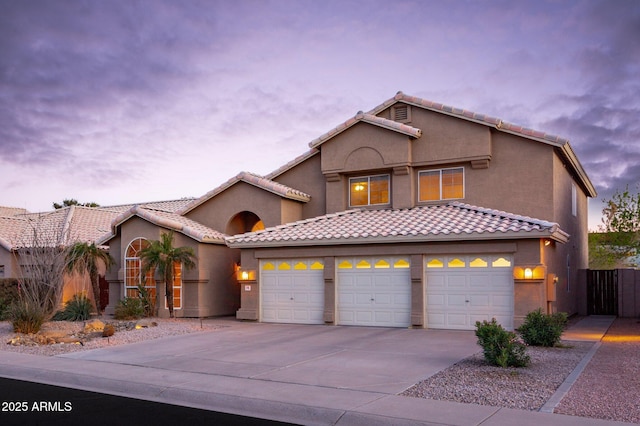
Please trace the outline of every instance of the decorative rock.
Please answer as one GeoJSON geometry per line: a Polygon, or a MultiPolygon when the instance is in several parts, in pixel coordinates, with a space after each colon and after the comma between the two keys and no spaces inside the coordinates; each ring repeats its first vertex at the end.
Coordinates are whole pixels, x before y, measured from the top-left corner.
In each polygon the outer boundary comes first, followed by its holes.
{"type": "Polygon", "coordinates": [[[135,324],[135,328],[137,329],[144,328],[155,327],[159,324],[158,323],[149,319],[141,319],[135,324]]]}
{"type": "Polygon", "coordinates": [[[88,333],[96,331],[102,332],[104,329],[105,325],[102,321],[97,319],[92,319],[94,320],[87,321],[85,324],[83,332],[88,333]]]}
{"type": "Polygon", "coordinates": [[[108,324],[103,327],[102,336],[103,337],[109,337],[114,335],[115,333],[115,329],[113,325],[112,324],[108,324]]]}

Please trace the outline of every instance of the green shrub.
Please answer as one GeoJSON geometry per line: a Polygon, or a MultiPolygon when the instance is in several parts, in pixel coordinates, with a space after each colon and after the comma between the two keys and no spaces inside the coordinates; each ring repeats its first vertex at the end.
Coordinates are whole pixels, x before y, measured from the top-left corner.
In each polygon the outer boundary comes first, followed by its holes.
{"type": "Polygon", "coordinates": [[[89,319],[92,306],[90,299],[84,294],[75,294],[73,298],[65,303],[65,307],[62,311],[58,311],[53,317],[53,320],[58,321],[84,321],[89,319]]]}
{"type": "Polygon", "coordinates": [[[146,316],[146,310],[144,305],[144,301],[140,298],[132,297],[134,298],[128,297],[119,301],[115,309],[114,315],[115,319],[122,320],[127,320],[138,319],[146,316]]]}
{"type": "Polygon", "coordinates": [[[491,322],[485,321],[481,322],[477,321],[475,334],[478,339],[478,343],[483,349],[485,360],[491,364],[502,367],[524,367],[528,365],[530,361],[529,357],[526,353],[526,348],[524,344],[518,340],[517,335],[513,332],[507,331],[493,318],[491,322]]]}
{"type": "Polygon", "coordinates": [[[30,303],[26,301],[18,301],[11,304],[9,311],[9,317],[13,327],[14,332],[23,333],[25,334],[36,333],[40,330],[45,320],[45,313],[43,308],[33,303],[30,303]]]}
{"type": "Polygon", "coordinates": [[[543,346],[550,347],[556,345],[560,342],[561,335],[567,323],[567,317],[566,313],[558,313],[550,315],[542,313],[541,309],[528,313],[522,325],[517,330],[526,344],[533,346],[543,346]]]}
{"type": "Polygon", "coordinates": [[[148,317],[153,315],[155,311],[155,299],[152,295],[147,288],[140,284],[137,286],[139,298],[141,299],[143,307],[145,312],[144,317],[148,317]]]}
{"type": "Polygon", "coordinates": [[[4,279],[0,279],[0,321],[10,320],[9,314],[10,312],[10,307],[13,303],[18,301],[18,281],[15,279],[2,278],[4,279]]]}

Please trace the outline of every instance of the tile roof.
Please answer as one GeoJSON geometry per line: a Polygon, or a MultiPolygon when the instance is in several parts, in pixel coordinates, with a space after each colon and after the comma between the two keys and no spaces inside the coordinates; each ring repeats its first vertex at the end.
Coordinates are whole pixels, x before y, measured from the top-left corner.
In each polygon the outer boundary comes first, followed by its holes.
{"type": "Polygon", "coordinates": [[[128,210],[119,214],[113,221],[111,225],[111,232],[101,238],[97,243],[104,244],[115,236],[117,227],[124,222],[134,216],[137,216],[155,225],[179,232],[192,238],[199,242],[225,244],[225,239],[226,235],[213,229],[178,214],[157,209],[152,209],[145,206],[134,206],[128,210]]]}
{"type": "Polygon", "coordinates": [[[6,250],[13,250],[24,247],[39,246],[54,247],[52,246],[68,245],[78,241],[87,242],[93,242],[110,230],[110,222],[117,216],[118,212],[114,210],[77,206],[71,206],[48,212],[21,214],[10,218],[0,217],[0,243],[6,250]]]}
{"type": "Polygon", "coordinates": [[[169,212],[175,212],[179,210],[195,200],[197,199],[193,197],[183,198],[175,200],[171,200],[150,202],[137,203],[133,204],[128,204],[112,206],[105,206],[100,208],[112,210],[116,210],[122,212],[126,211],[137,205],[169,212]]]}
{"type": "Polygon", "coordinates": [[[5,217],[10,217],[19,214],[24,214],[29,212],[26,209],[13,207],[0,206],[0,216],[5,217]]]}
{"type": "Polygon", "coordinates": [[[561,155],[569,164],[578,177],[578,181],[582,184],[590,197],[596,197],[597,193],[586,172],[574,152],[568,140],[559,136],[547,133],[504,121],[502,119],[439,103],[404,94],[400,90],[394,97],[384,102],[371,110],[366,114],[376,115],[395,104],[400,102],[437,112],[485,125],[496,129],[503,132],[512,134],[541,142],[556,147],[561,155]]]}
{"type": "MultiPolygon", "coordinates": [[[[100,241],[110,234],[112,221],[122,214],[132,209],[135,205],[120,205],[116,206],[96,207],[70,206],[51,211],[38,213],[28,213],[23,209],[10,209],[5,211],[15,213],[10,216],[0,216],[0,246],[10,250],[37,245],[53,246],[68,245],[77,241],[90,242],[100,241]]],[[[170,214],[194,200],[192,197],[184,199],[143,203],[143,207],[153,207],[158,211],[157,215],[170,214]]],[[[182,224],[194,230],[192,234],[199,236],[200,229],[192,224],[182,224]]],[[[219,235],[217,241],[223,241],[223,236],[219,235]]]]}
{"type": "Polygon", "coordinates": [[[320,152],[318,148],[312,148],[301,155],[297,157],[293,160],[288,162],[284,165],[264,176],[264,178],[272,180],[301,163],[312,157],[316,155],[320,152]]]}
{"type": "Polygon", "coordinates": [[[186,205],[182,208],[176,211],[177,214],[183,215],[187,213],[222,192],[239,182],[244,182],[275,194],[285,198],[303,202],[308,202],[311,198],[311,196],[301,191],[289,187],[262,176],[245,171],[240,173],[206,194],[186,205]]]}
{"type": "Polygon", "coordinates": [[[360,110],[355,116],[342,123],[333,129],[310,142],[309,144],[310,148],[316,148],[328,140],[339,134],[358,123],[363,122],[367,123],[390,130],[398,132],[414,138],[419,138],[422,134],[422,130],[414,127],[391,120],[380,117],[370,113],[364,113],[360,110]]]}
{"type": "Polygon", "coordinates": [[[494,127],[500,130],[506,131],[526,137],[536,139],[548,143],[563,145],[569,141],[561,137],[503,121],[502,119],[483,114],[476,113],[471,111],[416,97],[407,95],[400,91],[392,98],[386,101],[369,112],[374,115],[378,114],[392,105],[400,101],[412,105],[454,116],[494,127]]]}
{"type": "Polygon", "coordinates": [[[447,204],[424,206],[406,209],[352,210],[326,215],[279,226],[251,233],[235,235],[227,238],[227,244],[231,247],[305,246],[312,245],[359,244],[407,242],[516,239],[549,237],[561,242],[568,242],[568,234],[561,230],[558,224],[505,212],[483,208],[457,202],[451,202],[447,204]]]}

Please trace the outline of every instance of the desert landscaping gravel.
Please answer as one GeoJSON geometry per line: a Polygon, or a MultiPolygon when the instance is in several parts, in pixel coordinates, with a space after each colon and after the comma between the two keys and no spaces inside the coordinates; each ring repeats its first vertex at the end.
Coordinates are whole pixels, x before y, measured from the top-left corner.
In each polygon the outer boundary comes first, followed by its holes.
{"type": "MultiPolygon", "coordinates": [[[[528,347],[527,352],[531,358],[531,366],[524,368],[502,368],[490,366],[484,360],[479,346],[478,353],[434,375],[406,390],[402,396],[443,400],[536,411],[542,407],[593,346],[594,342],[577,342],[563,341],[561,347],[549,348],[528,347]]],[[[640,322],[636,319],[619,319],[615,321],[588,365],[554,412],[571,415],[629,422],[640,423],[640,322]]],[[[11,351],[46,356],[54,356],[64,353],[108,347],[188,333],[211,331],[225,326],[219,322],[195,319],[153,319],[144,321],[141,328],[135,328],[135,322],[117,322],[105,319],[104,323],[115,323],[117,332],[108,338],[83,335],[84,322],[48,322],[43,327],[43,333],[63,334],[80,339],[82,343],[59,343],[47,345],[10,344],[16,337],[25,338],[29,336],[15,334],[9,322],[0,322],[0,351],[11,351]]]]}
{"type": "Polygon", "coordinates": [[[554,411],[556,413],[635,423],[640,423],[640,320],[633,318],[618,318],[609,329],[600,346],[588,365],[554,411]]]}
{"type": "Polygon", "coordinates": [[[407,396],[519,409],[530,410],[539,410],[554,393],[593,345],[593,342],[563,342],[563,347],[545,348],[528,346],[527,351],[532,361],[527,368],[502,368],[489,365],[480,352],[417,384],[402,394],[407,396]]]}

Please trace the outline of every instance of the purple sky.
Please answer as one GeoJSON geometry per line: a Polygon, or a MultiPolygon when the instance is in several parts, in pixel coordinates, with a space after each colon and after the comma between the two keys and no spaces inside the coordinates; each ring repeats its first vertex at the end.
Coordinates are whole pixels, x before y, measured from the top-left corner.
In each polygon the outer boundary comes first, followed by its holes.
{"type": "Polygon", "coordinates": [[[32,211],[50,210],[53,202],[68,198],[108,205],[202,195],[243,170],[266,174],[307,150],[309,142],[362,110],[369,110],[401,91],[408,94],[490,115],[568,138],[598,191],[598,197],[590,202],[590,227],[600,224],[601,200],[627,184],[634,190],[640,179],[640,2],[635,0],[567,1],[322,0],[130,1],[0,0],[0,205],[22,207],[32,211]]]}

